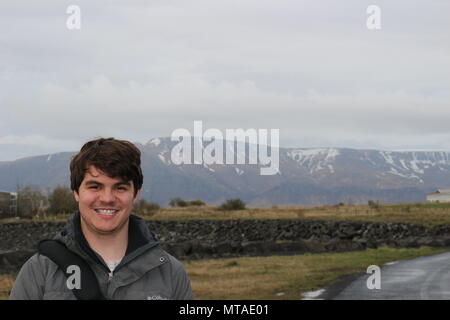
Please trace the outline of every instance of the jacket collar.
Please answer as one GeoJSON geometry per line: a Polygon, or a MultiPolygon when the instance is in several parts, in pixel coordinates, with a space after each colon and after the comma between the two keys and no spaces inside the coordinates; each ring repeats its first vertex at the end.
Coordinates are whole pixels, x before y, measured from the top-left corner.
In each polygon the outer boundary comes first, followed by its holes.
{"type": "MultiPolygon", "coordinates": [[[[159,244],[154,233],[149,230],[144,220],[141,218],[134,215],[130,215],[129,220],[128,245],[125,255],[118,267],[127,263],[143,253],[147,250],[159,244]]],[[[104,261],[89,245],[81,229],[80,214],[78,210],[69,218],[64,229],[56,238],[56,239],[65,243],[68,248],[78,253],[89,256],[94,261],[102,265],[107,269],[108,269],[104,261]]]]}

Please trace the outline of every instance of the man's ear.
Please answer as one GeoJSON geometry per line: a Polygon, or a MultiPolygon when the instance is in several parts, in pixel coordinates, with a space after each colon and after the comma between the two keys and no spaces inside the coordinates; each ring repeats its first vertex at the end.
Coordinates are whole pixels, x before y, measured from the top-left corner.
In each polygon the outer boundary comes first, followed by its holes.
{"type": "Polygon", "coordinates": [[[136,202],[140,196],[141,194],[141,189],[138,189],[138,190],[133,200],[133,202],[136,202]]]}
{"type": "Polygon", "coordinates": [[[77,191],[74,190],[73,193],[74,197],[77,202],[79,202],[79,196],[77,192],[77,191]]]}

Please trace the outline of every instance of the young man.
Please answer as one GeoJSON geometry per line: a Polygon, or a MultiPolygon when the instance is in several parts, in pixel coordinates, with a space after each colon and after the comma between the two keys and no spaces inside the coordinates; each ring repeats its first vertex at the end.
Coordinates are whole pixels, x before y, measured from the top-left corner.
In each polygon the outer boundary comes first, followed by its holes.
{"type": "MultiPolygon", "coordinates": [[[[80,210],[68,219],[65,229],[54,238],[64,244],[66,248],[81,257],[93,271],[97,279],[103,298],[112,300],[129,299],[193,299],[190,281],[180,262],[162,249],[157,242],[153,233],[149,231],[144,220],[131,214],[133,204],[140,194],[143,178],[140,166],[140,152],[131,142],[107,138],[103,138],[86,143],[72,160],[70,165],[71,177],[71,187],[80,210]]],[[[69,286],[68,275],[54,262],[45,255],[37,253],[28,260],[21,269],[11,292],[10,299],[77,299],[69,286]]]]}

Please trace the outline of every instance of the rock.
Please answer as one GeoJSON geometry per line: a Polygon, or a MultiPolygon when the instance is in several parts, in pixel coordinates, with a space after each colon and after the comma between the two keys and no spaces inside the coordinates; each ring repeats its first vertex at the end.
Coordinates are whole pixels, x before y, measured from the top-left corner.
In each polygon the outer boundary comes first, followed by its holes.
{"type": "MultiPolygon", "coordinates": [[[[217,257],[231,255],[260,255],[297,252],[318,252],[352,250],[368,248],[376,248],[381,245],[386,245],[398,247],[416,247],[422,245],[436,246],[441,247],[450,246],[450,224],[442,225],[427,229],[422,226],[405,223],[396,223],[345,221],[337,221],[294,219],[252,220],[240,220],[200,220],[178,221],[147,221],[147,225],[157,236],[164,248],[170,253],[179,258],[217,257]]],[[[0,224],[0,251],[34,251],[39,240],[46,238],[51,238],[64,228],[64,223],[43,222],[16,222],[0,224]]],[[[22,263],[12,256],[4,256],[0,264],[7,266],[16,266],[22,263]]]]}
{"type": "Polygon", "coordinates": [[[324,245],[320,242],[316,240],[312,239],[307,239],[309,240],[304,240],[303,243],[305,247],[305,250],[309,252],[323,252],[327,251],[324,245]]]}

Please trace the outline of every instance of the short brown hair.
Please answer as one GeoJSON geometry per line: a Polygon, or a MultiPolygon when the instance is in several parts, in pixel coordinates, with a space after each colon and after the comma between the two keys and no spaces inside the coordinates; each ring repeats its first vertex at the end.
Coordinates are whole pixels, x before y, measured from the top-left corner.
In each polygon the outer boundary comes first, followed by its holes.
{"type": "Polygon", "coordinates": [[[140,165],[142,160],[140,160],[141,152],[135,145],[128,141],[111,138],[99,138],[85,143],[78,154],[73,157],[70,164],[71,180],[71,190],[78,192],[80,186],[89,167],[93,166],[100,170],[112,178],[121,178],[127,181],[133,180],[135,197],[143,182],[143,177],[140,165]]]}

